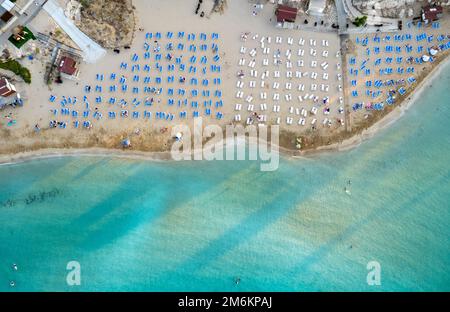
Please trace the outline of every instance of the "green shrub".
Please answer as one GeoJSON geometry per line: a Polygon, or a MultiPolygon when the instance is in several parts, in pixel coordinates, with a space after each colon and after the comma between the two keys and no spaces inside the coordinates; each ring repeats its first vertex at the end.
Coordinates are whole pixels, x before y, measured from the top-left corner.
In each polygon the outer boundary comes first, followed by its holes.
{"type": "Polygon", "coordinates": [[[26,83],[30,84],[31,82],[31,74],[29,70],[21,65],[20,63],[15,60],[8,60],[8,61],[1,63],[0,64],[0,68],[3,69],[8,70],[21,77],[26,83]]]}
{"type": "Polygon", "coordinates": [[[79,1],[82,7],[84,8],[88,7],[90,3],[89,2],[91,1],[87,0],[81,0],[79,1]]]}
{"type": "Polygon", "coordinates": [[[363,26],[365,25],[367,20],[367,16],[364,16],[360,17],[356,17],[354,21],[353,22],[354,25],[358,27],[363,26]]]}

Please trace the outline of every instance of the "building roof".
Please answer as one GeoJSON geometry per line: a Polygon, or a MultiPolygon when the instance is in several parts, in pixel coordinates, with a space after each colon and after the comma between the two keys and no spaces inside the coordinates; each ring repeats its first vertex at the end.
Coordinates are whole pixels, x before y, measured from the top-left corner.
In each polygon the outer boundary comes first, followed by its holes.
{"type": "Polygon", "coordinates": [[[295,22],[295,21],[297,14],[297,8],[293,8],[285,5],[279,5],[277,8],[275,13],[277,17],[277,22],[281,23],[286,21],[289,22],[295,22]]]}
{"type": "Polygon", "coordinates": [[[3,0],[5,1],[0,1],[1,2],[1,6],[8,11],[10,11],[14,8],[15,4],[8,0],[3,0]]]}
{"type": "Polygon", "coordinates": [[[69,57],[65,56],[61,58],[59,66],[59,70],[64,73],[68,75],[73,75],[75,74],[77,70],[76,65],[76,61],[69,57]]]}
{"type": "Polygon", "coordinates": [[[1,77],[3,78],[0,78],[0,96],[7,97],[15,93],[16,93],[16,89],[14,85],[9,82],[5,77],[1,77]]]}
{"type": "Polygon", "coordinates": [[[0,18],[3,22],[7,23],[14,15],[9,12],[10,11],[4,11],[4,13],[0,12],[1,16],[0,18]]]}
{"type": "Polygon", "coordinates": [[[423,8],[423,20],[428,20],[433,21],[439,19],[439,15],[443,13],[443,8],[440,6],[427,6],[423,8]]]}

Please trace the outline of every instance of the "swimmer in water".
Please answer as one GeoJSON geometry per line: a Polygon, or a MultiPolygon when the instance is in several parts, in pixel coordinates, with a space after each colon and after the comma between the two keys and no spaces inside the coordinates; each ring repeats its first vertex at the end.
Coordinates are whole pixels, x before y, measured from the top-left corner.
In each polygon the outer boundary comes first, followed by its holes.
{"type": "Polygon", "coordinates": [[[15,282],[14,281],[10,281],[10,287],[15,287],[15,282]]]}
{"type": "Polygon", "coordinates": [[[238,285],[240,282],[241,280],[238,276],[235,280],[235,284],[238,285]]]}
{"type": "Polygon", "coordinates": [[[15,262],[12,266],[12,269],[15,271],[19,270],[18,269],[17,263],[16,265],[15,262]]]}

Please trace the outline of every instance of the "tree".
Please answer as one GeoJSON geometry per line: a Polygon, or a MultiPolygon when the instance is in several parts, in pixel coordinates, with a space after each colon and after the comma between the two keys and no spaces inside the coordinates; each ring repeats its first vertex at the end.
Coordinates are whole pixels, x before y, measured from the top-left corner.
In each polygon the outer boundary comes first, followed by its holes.
{"type": "Polygon", "coordinates": [[[358,27],[364,26],[365,25],[367,20],[367,16],[364,16],[360,17],[356,17],[354,21],[353,22],[354,25],[358,27]]]}

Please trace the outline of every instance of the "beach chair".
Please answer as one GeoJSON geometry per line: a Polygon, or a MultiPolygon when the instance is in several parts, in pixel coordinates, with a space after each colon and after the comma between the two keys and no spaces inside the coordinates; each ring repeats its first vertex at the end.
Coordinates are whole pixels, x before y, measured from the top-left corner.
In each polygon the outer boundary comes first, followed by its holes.
{"type": "Polygon", "coordinates": [[[274,101],[279,101],[280,97],[280,94],[278,93],[274,93],[273,98],[274,101]]]}
{"type": "Polygon", "coordinates": [[[152,112],[148,111],[146,111],[145,109],[143,118],[146,119],[150,119],[152,114],[152,112]]]}
{"type": "Polygon", "coordinates": [[[132,66],[132,72],[139,71],[140,71],[140,65],[138,64],[136,64],[132,66]]]}

